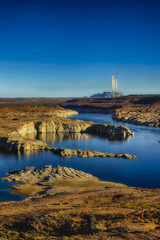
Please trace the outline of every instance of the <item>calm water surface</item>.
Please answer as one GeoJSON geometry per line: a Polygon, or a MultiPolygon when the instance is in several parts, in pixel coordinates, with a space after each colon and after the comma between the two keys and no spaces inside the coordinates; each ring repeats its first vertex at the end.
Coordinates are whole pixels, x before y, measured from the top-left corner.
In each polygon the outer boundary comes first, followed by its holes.
{"type": "MultiPolygon", "coordinates": [[[[118,124],[128,126],[136,135],[125,140],[112,139],[86,134],[70,134],[69,136],[65,134],[60,134],[56,136],[49,134],[45,137],[41,136],[38,137],[44,141],[47,141],[50,146],[58,147],[63,147],[73,149],[89,149],[98,151],[118,153],[127,153],[137,155],[135,160],[111,158],[83,158],[77,157],[63,158],[50,152],[42,152],[29,155],[10,155],[2,153],[0,155],[0,177],[6,176],[11,169],[21,169],[27,166],[43,167],[48,164],[51,164],[54,168],[58,165],[63,166],[70,167],[90,173],[103,180],[118,182],[132,186],[150,188],[156,188],[160,187],[160,143],[157,142],[160,140],[160,129],[151,127],[139,126],[130,124],[118,123],[111,119],[111,115],[101,114],[78,114],[69,118],[110,124],[118,124]]],[[[7,183],[3,181],[0,181],[0,201],[4,201],[19,200],[25,197],[21,195],[15,195],[10,193],[10,187],[11,183],[7,183]]]]}

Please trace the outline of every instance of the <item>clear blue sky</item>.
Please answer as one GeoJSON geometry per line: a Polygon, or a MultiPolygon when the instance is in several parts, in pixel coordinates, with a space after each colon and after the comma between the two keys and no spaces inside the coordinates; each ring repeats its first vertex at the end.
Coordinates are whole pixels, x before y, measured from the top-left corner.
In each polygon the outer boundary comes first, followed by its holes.
{"type": "Polygon", "coordinates": [[[84,0],[31,0],[0,0],[0,97],[72,97],[89,96],[95,93],[111,90],[111,74],[115,72],[119,72],[119,90],[127,94],[152,93],[160,93],[160,1],[156,0],[84,0]]]}

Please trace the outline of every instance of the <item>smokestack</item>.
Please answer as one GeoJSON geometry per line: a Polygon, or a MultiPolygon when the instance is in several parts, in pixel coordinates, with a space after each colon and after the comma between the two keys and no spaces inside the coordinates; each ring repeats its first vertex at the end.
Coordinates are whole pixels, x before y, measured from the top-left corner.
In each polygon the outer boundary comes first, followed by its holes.
{"type": "Polygon", "coordinates": [[[118,83],[118,78],[116,78],[115,81],[115,89],[117,93],[118,83]]]}
{"type": "Polygon", "coordinates": [[[112,73],[112,92],[115,92],[115,77],[112,73]]]}

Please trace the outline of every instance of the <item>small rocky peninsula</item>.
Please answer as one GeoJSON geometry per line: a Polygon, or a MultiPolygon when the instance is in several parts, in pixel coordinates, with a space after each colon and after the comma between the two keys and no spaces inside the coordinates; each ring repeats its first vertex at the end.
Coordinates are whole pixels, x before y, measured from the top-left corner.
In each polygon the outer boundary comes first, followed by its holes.
{"type": "Polygon", "coordinates": [[[48,195],[53,195],[57,193],[58,192],[71,191],[72,187],[74,190],[76,187],[76,182],[78,187],[81,185],[80,189],[81,188],[88,188],[92,182],[93,184],[100,182],[99,183],[98,185],[100,185],[104,186],[104,182],[101,183],[98,179],[90,174],[85,173],[71,168],[56,166],[58,167],[54,168],[53,169],[51,165],[47,165],[43,168],[27,167],[21,170],[11,170],[9,173],[10,175],[1,179],[10,182],[12,181],[20,183],[20,184],[13,186],[12,185],[12,189],[16,190],[16,192],[30,196],[38,197],[42,197],[48,195]]]}
{"type": "Polygon", "coordinates": [[[65,157],[78,156],[83,158],[87,157],[92,158],[90,157],[95,157],[107,158],[109,157],[114,158],[118,158],[135,159],[136,157],[136,156],[128,154],[123,154],[107,153],[99,152],[91,150],[83,150],[77,149],[79,150],[74,150],[63,148],[58,148],[60,149],[54,148],[47,148],[47,149],[52,151],[54,153],[58,154],[63,157],[65,157]]]}

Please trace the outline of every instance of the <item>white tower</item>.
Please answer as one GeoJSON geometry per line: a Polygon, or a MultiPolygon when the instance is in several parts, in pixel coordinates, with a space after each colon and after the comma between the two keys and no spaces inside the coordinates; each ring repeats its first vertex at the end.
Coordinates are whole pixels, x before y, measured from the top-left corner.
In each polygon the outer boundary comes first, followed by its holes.
{"type": "Polygon", "coordinates": [[[117,93],[118,83],[118,77],[116,77],[115,82],[115,90],[117,93]]]}

